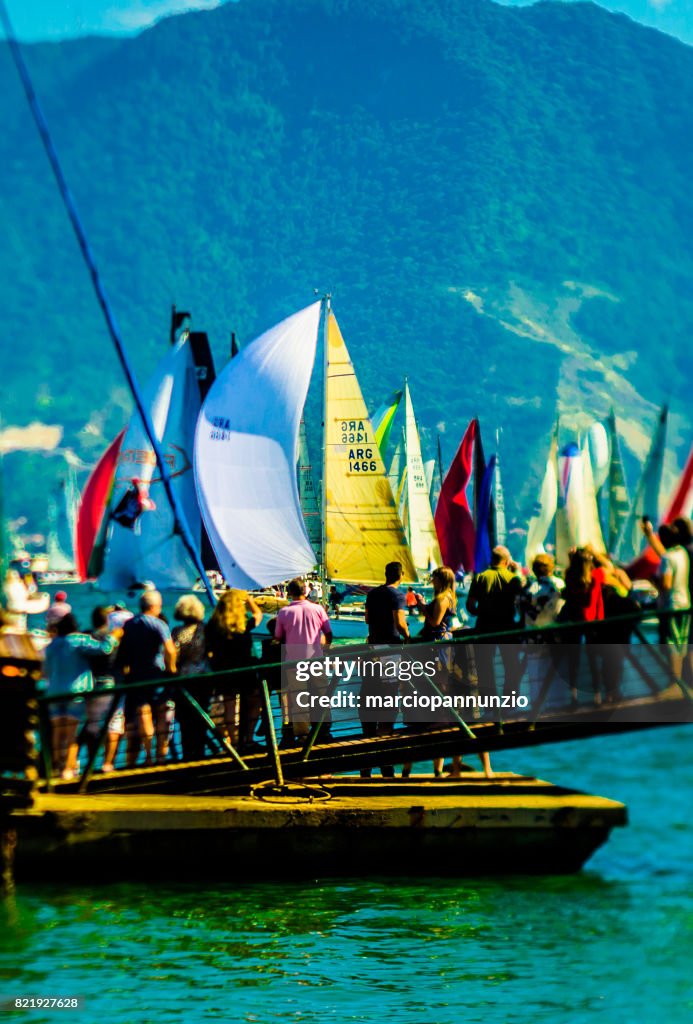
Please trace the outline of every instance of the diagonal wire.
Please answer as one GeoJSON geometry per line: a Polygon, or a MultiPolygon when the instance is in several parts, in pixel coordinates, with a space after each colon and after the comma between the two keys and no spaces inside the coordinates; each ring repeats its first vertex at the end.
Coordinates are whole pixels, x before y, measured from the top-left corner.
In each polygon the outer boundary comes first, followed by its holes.
{"type": "Polygon", "coordinates": [[[5,31],[9,48],[23,86],[30,109],[84,259],[89,271],[96,296],[144,427],[153,449],[164,486],[173,513],[176,530],[179,534],[205,587],[210,603],[214,608],[216,601],[213,588],[208,578],[198,549],[174,491],[167,465],[148,410],[145,405],[113,311],[111,306],[73,196],[68,185],[44,115],[10,20],[5,0],[0,0],[0,19],[5,31]]]}

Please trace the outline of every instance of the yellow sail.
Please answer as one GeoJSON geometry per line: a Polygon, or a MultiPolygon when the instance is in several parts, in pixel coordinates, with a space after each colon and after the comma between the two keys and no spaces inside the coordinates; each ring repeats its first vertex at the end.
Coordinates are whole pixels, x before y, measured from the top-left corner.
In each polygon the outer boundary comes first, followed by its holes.
{"type": "Polygon", "coordinates": [[[376,584],[383,583],[385,566],[389,561],[402,562],[405,582],[415,582],[417,576],[395,504],[391,487],[350,357],[334,315],[330,311],[327,323],[327,355],[325,411],[325,566],[327,579],[376,584]]]}

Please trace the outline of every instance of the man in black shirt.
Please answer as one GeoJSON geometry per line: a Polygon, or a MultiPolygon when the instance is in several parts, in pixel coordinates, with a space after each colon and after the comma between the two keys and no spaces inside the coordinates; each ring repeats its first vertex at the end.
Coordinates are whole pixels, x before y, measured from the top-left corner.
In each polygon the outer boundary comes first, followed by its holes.
{"type": "MultiPolygon", "coordinates": [[[[371,590],[367,596],[365,608],[365,620],[369,628],[368,642],[372,644],[385,645],[401,644],[410,638],[406,615],[406,598],[398,589],[403,576],[402,563],[392,562],[385,566],[385,584],[371,590]]],[[[362,721],[363,736],[372,737],[390,732],[397,716],[397,709],[381,709],[378,721],[362,721]]],[[[374,679],[364,679],[361,686],[361,717],[365,709],[366,696],[383,695],[390,692],[398,692],[397,687],[393,682],[374,679]]],[[[395,769],[391,766],[381,766],[382,778],[393,778],[395,769]]],[[[370,777],[371,769],[361,769],[361,777],[370,777]]]]}
{"type": "Polygon", "coordinates": [[[409,639],[409,630],[406,618],[406,598],[398,589],[403,577],[403,568],[401,562],[390,562],[385,567],[385,584],[371,590],[367,596],[365,608],[365,620],[369,628],[368,642],[375,644],[397,644],[409,639]]]}

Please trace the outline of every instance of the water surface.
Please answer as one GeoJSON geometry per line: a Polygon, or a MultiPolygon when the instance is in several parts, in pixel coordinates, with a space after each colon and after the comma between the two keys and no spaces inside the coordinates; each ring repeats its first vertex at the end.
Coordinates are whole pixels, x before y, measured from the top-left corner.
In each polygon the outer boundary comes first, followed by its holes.
{"type": "Polygon", "coordinates": [[[693,935],[693,759],[689,756],[693,731],[686,726],[508,753],[495,761],[496,768],[516,770],[625,801],[629,805],[631,824],[618,830],[578,876],[438,881],[434,862],[428,878],[389,882],[387,862],[373,864],[373,877],[288,883],[166,884],[110,884],[94,887],[21,884],[13,913],[0,932],[0,992],[3,998],[19,995],[83,995],[87,1005],[83,1012],[21,1012],[5,1019],[99,1021],[117,1024],[157,1021],[305,1022],[322,1024],[326,1021],[438,1024],[514,1022],[689,1022],[693,1013],[691,950],[693,935]]]}

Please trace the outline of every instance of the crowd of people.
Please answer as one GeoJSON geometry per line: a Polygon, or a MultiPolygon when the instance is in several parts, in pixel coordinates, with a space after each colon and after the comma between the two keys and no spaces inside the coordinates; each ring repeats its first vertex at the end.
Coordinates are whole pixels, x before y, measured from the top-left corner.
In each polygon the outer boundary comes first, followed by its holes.
{"type": "MultiPolygon", "coordinates": [[[[136,614],[121,605],[95,607],[88,631],[82,631],[64,592],[58,592],[49,608],[37,594],[20,593],[19,582],[10,571],[5,582],[5,628],[26,629],[26,614],[45,610],[49,641],[45,650],[46,693],[64,698],[49,702],[54,770],[67,780],[76,776],[81,748],[90,758],[103,743],[102,772],[113,771],[121,742],[125,739],[124,766],[164,764],[172,757],[171,743],[177,721],[175,756],[192,762],[207,756],[212,715],[219,736],[242,754],[258,750],[257,734],[268,736],[261,687],[263,677],[272,690],[281,690],[282,746],[304,742],[316,717],[295,699],[300,688],[289,672],[283,688],[280,669],[259,666],[316,657],[333,641],[332,625],[317,583],[295,578],[284,587],[287,601],[260,637],[253,637],[264,616],[251,594],[235,589],[224,590],[207,622],[203,603],[193,593],[179,598],[173,613],[174,628],[165,619],[161,594],[151,586],[142,593],[136,614]]],[[[628,641],[634,625],[628,614],[639,609],[629,576],[605,555],[585,547],[572,551],[564,575],[557,574],[551,554],[538,554],[528,572],[521,569],[505,547],[495,547],[488,567],[474,576],[466,593],[465,610],[474,620],[474,634],[486,638],[474,648],[478,682],[493,675],[492,662],[500,652],[506,693],[519,686],[518,631],[523,630],[522,642],[558,639],[573,653],[568,659],[568,683],[572,700],[576,701],[580,650],[589,663],[595,702],[619,700],[622,669],[617,646],[628,641]]],[[[432,571],[430,601],[412,587],[402,588],[402,566],[395,561],[385,567],[383,584],[366,593],[365,616],[369,644],[390,649],[413,641],[442,642],[468,627],[455,574],[445,565],[432,571]]],[[[681,519],[656,531],[645,520],[642,531],[660,561],[656,582],[660,615],[660,642],[668,646],[672,674],[691,678],[691,660],[688,645],[693,530],[689,520],[681,519]]],[[[361,715],[362,735],[373,738],[392,732],[398,712],[386,708],[375,722],[361,715]]],[[[330,710],[322,713],[318,742],[332,739],[330,710]]],[[[329,610],[338,613],[343,595],[333,586],[326,597],[329,610]]],[[[315,694],[328,692],[325,679],[310,683],[315,694]]],[[[363,680],[361,686],[362,700],[378,684],[363,680]]],[[[381,774],[391,776],[394,769],[384,765],[381,774]]]]}

